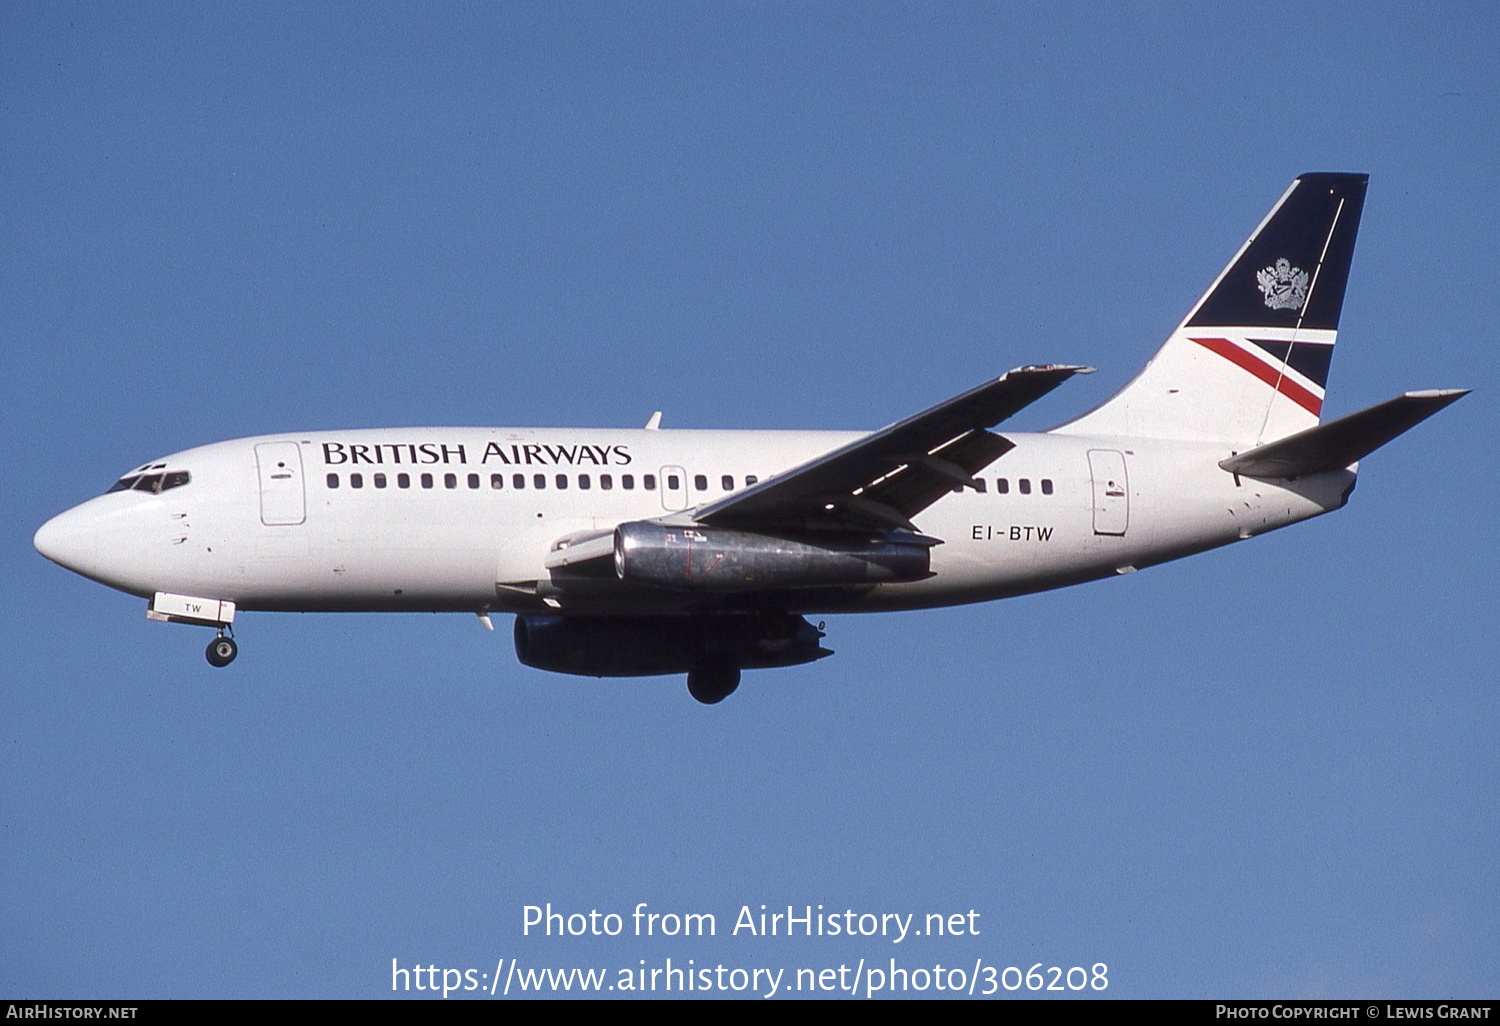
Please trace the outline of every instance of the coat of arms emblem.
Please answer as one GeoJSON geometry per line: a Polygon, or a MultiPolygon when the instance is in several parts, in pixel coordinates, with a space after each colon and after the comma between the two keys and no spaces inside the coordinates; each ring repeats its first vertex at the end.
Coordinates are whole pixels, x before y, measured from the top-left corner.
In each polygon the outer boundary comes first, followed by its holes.
{"type": "Polygon", "coordinates": [[[1309,273],[1291,265],[1288,259],[1282,257],[1272,266],[1257,272],[1258,289],[1263,293],[1265,305],[1272,309],[1300,309],[1306,298],[1309,279],[1309,273]]]}

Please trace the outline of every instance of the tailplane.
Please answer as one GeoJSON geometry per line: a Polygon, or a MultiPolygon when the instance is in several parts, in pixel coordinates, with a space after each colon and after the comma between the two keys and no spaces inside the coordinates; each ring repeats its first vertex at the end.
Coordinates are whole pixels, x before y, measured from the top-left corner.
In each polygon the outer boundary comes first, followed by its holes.
{"type": "Polygon", "coordinates": [[[1240,475],[1265,478],[1291,478],[1341,469],[1349,466],[1467,394],[1467,388],[1410,392],[1358,412],[1237,454],[1219,462],[1221,468],[1240,475]]]}
{"type": "Polygon", "coordinates": [[[1282,438],[1318,424],[1368,179],[1365,174],[1309,173],[1297,178],[1141,373],[1111,399],[1077,420],[1055,430],[1068,434],[1126,435],[1225,442],[1243,448],[1282,438]]]}

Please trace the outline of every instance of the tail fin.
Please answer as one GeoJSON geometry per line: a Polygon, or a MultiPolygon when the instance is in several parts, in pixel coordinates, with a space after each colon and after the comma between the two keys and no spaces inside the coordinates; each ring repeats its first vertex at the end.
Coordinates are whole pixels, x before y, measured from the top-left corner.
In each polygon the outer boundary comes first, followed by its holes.
{"type": "Polygon", "coordinates": [[[1368,178],[1365,174],[1309,173],[1297,178],[1142,372],[1106,403],[1056,431],[1069,434],[1124,435],[1221,441],[1244,447],[1281,438],[1318,424],[1368,178]]]}

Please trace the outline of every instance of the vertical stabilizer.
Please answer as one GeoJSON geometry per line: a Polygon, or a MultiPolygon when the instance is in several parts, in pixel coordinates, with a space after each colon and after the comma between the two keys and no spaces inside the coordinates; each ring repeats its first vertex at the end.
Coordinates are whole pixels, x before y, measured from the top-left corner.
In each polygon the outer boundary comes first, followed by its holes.
{"type": "Polygon", "coordinates": [[[1061,433],[1108,436],[1119,435],[1220,441],[1246,447],[1278,439],[1318,424],[1368,179],[1365,174],[1311,173],[1298,177],[1142,372],[1105,404],[1056,430],[1061,433]]]}

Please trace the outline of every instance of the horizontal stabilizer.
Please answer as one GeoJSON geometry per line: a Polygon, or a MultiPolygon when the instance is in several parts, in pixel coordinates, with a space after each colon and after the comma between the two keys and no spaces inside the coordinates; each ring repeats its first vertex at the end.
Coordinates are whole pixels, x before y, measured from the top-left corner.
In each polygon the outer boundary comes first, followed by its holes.
{"type": "Polygon", "coordinates": [[[1347,416],[1241,453],[1220,462],[1220,467],[1233,473],[1260,478],[1288,478],[1336,470],[1349,466],[1467,394],[1467,388],[1411,392],[1347,416]]]}

